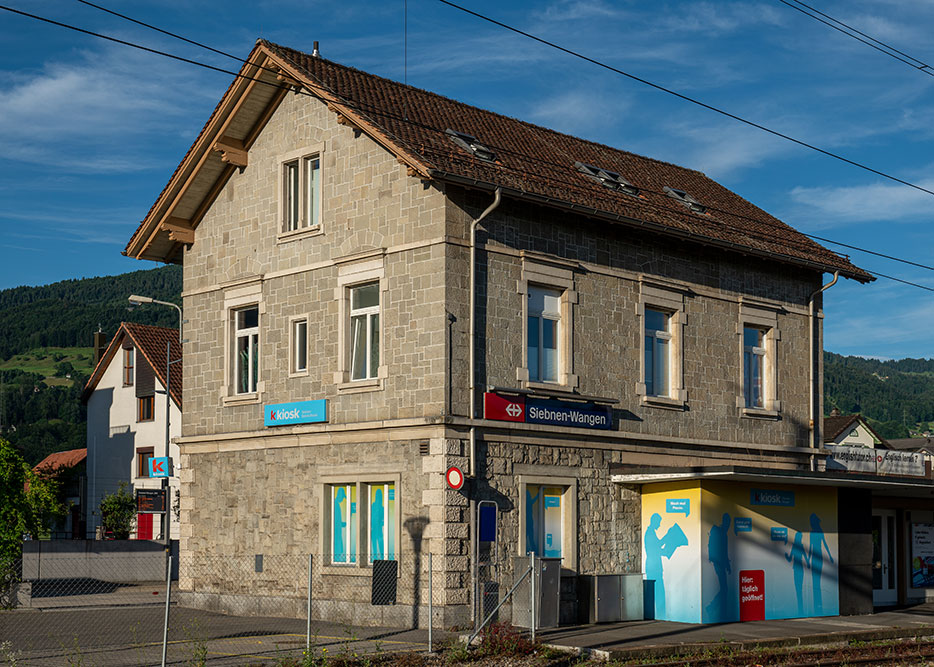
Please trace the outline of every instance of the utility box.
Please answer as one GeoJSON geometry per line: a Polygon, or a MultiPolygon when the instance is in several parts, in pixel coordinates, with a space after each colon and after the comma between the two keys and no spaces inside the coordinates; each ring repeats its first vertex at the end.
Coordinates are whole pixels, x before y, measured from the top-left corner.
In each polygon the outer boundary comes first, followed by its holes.
{"type": "Polygon", "coordinates": [[[607,575],[582,575],[579,579],[579,622],[584,623],[604,623],[644,619],[643,596],[643,574],[609,574],[607,575]]]}
{"type": "MultiPolygon", "coordinates": [[[[536,628],[550,628],[559,626],[561,567],[561,558],[535,558],[535,566],[532,573],[535,578],[535,596],[536,628]]],[[[519,627],[530,628],[531,581],[528,575],[516,589],[512,599],[512,625],[519,627]]],[[[515,557],[514,562],[514,572],[517,577],[528,570],[531,560],[527,557],[515,557]]]]}

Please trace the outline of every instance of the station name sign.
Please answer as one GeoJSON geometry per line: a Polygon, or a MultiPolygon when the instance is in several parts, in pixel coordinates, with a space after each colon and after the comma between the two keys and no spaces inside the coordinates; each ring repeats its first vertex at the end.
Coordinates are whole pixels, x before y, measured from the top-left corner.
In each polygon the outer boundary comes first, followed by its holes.
{"type": "Polygon", "coordinates": [[[552,399],[542,399],[520,396],[506,396],[488,391],[484,396],[484,418],[493,420],[595,429],[611,429],[613,422],[610,407],[591,403],[581,403],[552,399]]]}
{"type": "Polygon", "coordinates": [[[327,421],[327,399],[264,405],[264,426],[279,426],[310,423],[319,423],[327,421]]]}

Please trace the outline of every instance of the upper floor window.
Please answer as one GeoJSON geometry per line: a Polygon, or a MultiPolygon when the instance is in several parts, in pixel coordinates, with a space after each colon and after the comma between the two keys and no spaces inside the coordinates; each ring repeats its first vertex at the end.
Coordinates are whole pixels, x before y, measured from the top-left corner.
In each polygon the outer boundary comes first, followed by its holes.
{"type": "Polygon", "coordinates": [[[766,346],[765,342],[766,332],[762,329],[746,326],[743,332],[743,377],[745,408],[765,408],[763,385],[766,351],[766,346]]]}
{"type": "Polygon", "coordinates": [[[533,286],[528,287],[527,357],[529,381],[538,382],[559,382],[559,338],[561,334],[561,291],[533,286]]]}
{"type": "Polygon", "coordinates": [[[670,378],[671,374],[671,345],[672,335],[670,331],[670,314],[662,311],[645,308],[645,344],[644,381],[647,396],[659,396],[666,397],[670,396],[671,388],[670,378]]]}
{"type": "Polygon", "coordinates": [[[123,386],[132,386],[134,383],[135,348],[124,348],[123,353],[123,386]]]}
{"type": "Polygon", "coordinates": [[[141,477],[145,478],[150,477],[150,463],[154,457],[154,451],[151,447],[137,450],[137,477],[141,477]]]}
{"type": "Polygon", "coordinates": [[[291,321],[291,373],[304,373],[307,369],[307,334],[308,322],[306,318],[302,318],[291,321]]]}
{"type": "Polygon", "coordinates": [[[235,393],[240,394],[256,393],[257,389],[257,382],[259,367],[259,329],[258,325],[259,313],[259,307],[255,305],[234,311],[235,346],[234,373],[235,393]]]}
{"type": "Polygon", "coordinates": [[[377,378],[380,361],[380,289],[378,281],[350,288],[350,353],[351,381],[377,378]]]}
{"type": "Polygon", "coordinates": [[[154,420],[154,395],[152,395],[137,398],[138,404],[138,416],[137,421],[140,422],[150,421],[154,420]]]}
{"type": "Polygon", "coordinates": [[[288,232],[317,227],[319,223],[320,207],[320,189],[321,185],[320,170],[320,160],[318,155],[311,155],[291,160],[283,163],[283,231],[288,232]]]}

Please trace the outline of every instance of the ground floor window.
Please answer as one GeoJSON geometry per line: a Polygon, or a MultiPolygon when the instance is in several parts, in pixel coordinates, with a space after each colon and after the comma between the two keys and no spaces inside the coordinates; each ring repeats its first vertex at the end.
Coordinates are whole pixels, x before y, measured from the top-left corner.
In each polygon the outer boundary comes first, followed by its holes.
{"type": "Polygon", "coordinates": [[[535,553],[538,557],[561,558],[563,554],[563,499],[567,487],[527,484],[525,492],[526,496],[525,505],[526,551],[535,553]]]}
{"type": "Polygon", "coordinates": [[[371,564],[377,560],[395,560],[397,551],[396,545],[397,505],[395,482],[348,482],[329,485],[330,518],[329,541],[332,565],[354,565],[360,562],[371,564]],[[363,503],[358,504],[358,498],[362,499],[363,503]]]}

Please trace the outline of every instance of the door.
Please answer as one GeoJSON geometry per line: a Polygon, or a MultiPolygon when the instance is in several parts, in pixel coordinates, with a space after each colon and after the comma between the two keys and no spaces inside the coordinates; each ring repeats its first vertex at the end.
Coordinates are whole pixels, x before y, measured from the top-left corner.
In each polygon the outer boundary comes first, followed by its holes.
{"type": "Polygon", "coordinates": [[[141,513],[137,515],[137,539],[144,540],[149,540],[153,539],[153,514],[149,513],[141,513]]]}
{"type": "Polygon", "coordinates": [[[896,585],[898,559],[896,553],[896,514],[894,510],[874,510],[872,518],[872,532],[873,554],[872,560],[873,604],[877,606],[895,605],[898,600],[896,585]]]}

